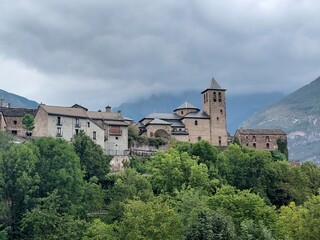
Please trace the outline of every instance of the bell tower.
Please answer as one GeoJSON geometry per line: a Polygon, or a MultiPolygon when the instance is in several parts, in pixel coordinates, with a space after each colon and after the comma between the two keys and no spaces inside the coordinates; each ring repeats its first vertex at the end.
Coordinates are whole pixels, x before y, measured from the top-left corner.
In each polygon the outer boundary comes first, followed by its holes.
{"type": "Polygon", "coordinates": [[[208,88],[202,92],[203,98],[203,112],[207,113],[210,117],[210,136],[211,144],[218,146],[228,146],[228,137],[226,123],[226,102],[225,93],[226,89],[222,89],[215,79],[213,77],[208,88]]]}

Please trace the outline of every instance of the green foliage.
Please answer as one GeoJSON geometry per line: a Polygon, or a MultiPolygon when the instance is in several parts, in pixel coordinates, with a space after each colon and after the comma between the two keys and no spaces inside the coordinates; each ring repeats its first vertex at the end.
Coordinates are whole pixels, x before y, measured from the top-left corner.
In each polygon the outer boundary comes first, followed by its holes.
{"type": "Polygon", "coordinates": [[[156,198],[151,201],[146,202],[146,203],[140,200],[132,200],[128,202],[125,206],[124,216],[122,221],[118,223],[117,231],[119,235],[118,239],[129,240],[135,239],[144,240],[150,239],[154,240],[173,239],[182,239],[182,228],[180,216],[166,203],[162,202],[160,198],[156,198]]]}
{"type": "Polygon", "coordinates": [[[25,114],[22,119],[22,123],[27,130],[28,132],[33,130],[34,129],[35,119],[34,121],[34,116],[30,114],[25,114]]]}
{"type": "Polygon", "coordinates": [[[129,163],[129,167],[132,168],[133,168],[138,172],[142,174],[147,172],[146,161],[150,160],[149,159],[145,157],[132,156],[130,159],[129,163]]]}
{"type": "Polygon", "coordinates": [[[92,177],[96,176],[101,184],[105,180],[106,176],[109,172],[110,167],[109,164],[112,157],[104,155],[103,150],[100,145],[96,144],[82,129],[78,134],[74,136],[72,143],[75,150],[80,159],[81,167],[85,174],[84,179],[88,181],[92,177]]]}
{"type": "Polygon", "coordinates": [[[189,184],[188,183],[191,171],[191,167],[197,164],[196,160],[193,160],[186,152],[180,153],[175,149],[173,148],[165,152],[160,151],[156,155],[152,157],[148,163],[148,167],[151,174],[151,182],[154,190],[156,194],[165,193],[173,193],[174,190],[181,190],[183,185],[189,184]]]}
{"type": "Polygon", "coordinates": [[[274,229],[276,221],[276,216],[275,207],[267,206],[264,201],[259,195],[252,193],[248,190],[241,191],[234,188],[230,186],[225,186],[220,189],[219,188],[217,192],[214,196],[210,197],[208,204],[211,210],[220,211],[226,215],[232,216],[237,229],[240,234],[241,230],[241,223],[245,220],[252,220],[256,223],[262,222],[268,229],[274,229]]]}
{"type": "Polygon", "coordinates": [[[214,239],[229,240],[233,240],[237,239],[237,237],[232,219],[214,211],[200,213],[191,225],[186,234],[186,239],[191,240],[209,240],[214,239]]]}
{"type": "Polygon", "coordinates": [[[116,238],[116,233],[114,233],[114,229],[113,225],[109,225],[105,223],[99,219],[95,219],[90,225],[84,233],[84,238],[83,236],[82,240],[107,240],[105,239],[112,240],[118,240],[117,236],[116,238]]]}
{"type": "Polygon", "coordinates": [[[212,164],[216,163],[219,152],[218,148],[215,147],[207,141],[200,141],[192,145],[190,152],[191,155],[199,157],[199,163],[205,163],[208,167],[212,164]]]}
{"type": "Polygon", "coordinates": [[[16,238],[19,234],[19,222],[24,212],[33,205],[32,199],[39,189],[40,179],[35,170],[38,159],[37,158],[30,148],[23,144],[19,144],[17,145],[12,145],[8,150],[4,152],[3,157],[0,156],[1,182],[1,192],[2,202],[6,204],[2,206],[3,216],[1,219],[1,224],[4,228],[9,227],[8,230],[10,238],[16,238]]]}
{"type": "Polygon", "coordinates": [[[6,132],[0,131],[0,151],[3,151],[8,149],[12,144],[13,139],[11,135],[7,134],[6,132]]]}
{"type": "Polygon", "coordinates": [[[59,197],[56,190],[47,197],[42,199],[40,204],[32,210],[25,213],[23,218],[21,222],[21,226],[23,239],[27,239],[40,240],[44,239],[53,240],[58,240],[81,239],[82,229],[86,222],[75,219],[72,215],[68,215],[64,213],[59,213],[59,197]]]}
{"type": "Polygon", "coordinates": [[[288,148],[287,144],[288,146],[287,140],[281,139],[277,139],[277,143],[278,149],[281,153],[285,155],[286,159],[288,159],[288,148]]]}

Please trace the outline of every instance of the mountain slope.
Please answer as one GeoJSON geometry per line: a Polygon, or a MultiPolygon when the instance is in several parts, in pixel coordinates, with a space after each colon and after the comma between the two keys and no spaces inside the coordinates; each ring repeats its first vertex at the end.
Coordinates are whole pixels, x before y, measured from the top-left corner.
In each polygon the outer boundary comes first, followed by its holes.
{"type": "Polygon", "coordinates": [[[242,123],[243,128],[280,128],[286,131],[288,135],[288,139],[290,158],[291,160],[304,161],[312,161],[320,163],[320,84],[320,77],[309,84],[303,87],[267,108],[262,111],[255,114],[242,123]]]}
{"type": "Polygon", "coordinates": [[[13,107],[28,108],[33,109],[37,108],[38,104],[37,102],[33,101],[21,96],[11,93],[8,92],[0,89],[0,99],[4,99],[3,102],[3,106],[6,107],[9,103],[11,107],[13,107]]]}
{"type": "MultiPolygon", "coordinates": [[[[189,92],[184,92],[173,95],[171,94],[153,95],[147,99],[141,99],[135,102],[121,104],[120,106],[114,109],[114,111],[121,110],[122,114],[137,121],[141,119],[150,113],[155,112],[172,112],[177,107],[186,101],[201,109],[202,109],[202,97],[199,91],[187,91],[189,92]]],[[[282,93],[264,93],[260,94],[254,94],[227,96],[227,128],[232,135],[235,131],[246,118],[250,116],[255,112],[280,99],[284,96],[282,93]]]]}

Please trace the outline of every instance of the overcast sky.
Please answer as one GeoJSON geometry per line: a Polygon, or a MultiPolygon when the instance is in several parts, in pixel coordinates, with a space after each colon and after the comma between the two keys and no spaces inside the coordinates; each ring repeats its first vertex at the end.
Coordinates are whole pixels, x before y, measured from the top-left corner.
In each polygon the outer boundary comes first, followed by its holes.
{"type": "Polygon", "coordinates": [[[212,76],[231,94],[254,92],[268,92],[277,91],[289,93],[310,82],[320,75],[320,0],[314,0],[190,0],[89,0],[85,1],[79,0],[0,0],[0,88],[46,104],[67,106],[78,103],[92,109],[102,108],[106,105],[117,106],[126,101],[132,101],[137,97],[166,92],[180,92],[193,89],[200,91],[207,87],[212,76]]]}

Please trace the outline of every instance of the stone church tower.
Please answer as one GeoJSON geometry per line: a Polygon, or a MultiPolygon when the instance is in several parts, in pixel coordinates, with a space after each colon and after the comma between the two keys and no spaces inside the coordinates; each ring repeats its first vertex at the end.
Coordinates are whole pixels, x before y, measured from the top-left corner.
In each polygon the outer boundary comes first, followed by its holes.
{"type": "Polygon", "coordinates": [[[228,146],[228,137],[226,123],[226,102],[225,93],[226,89],[222,89],[213,77],[208,88],[202,92],[203,98],[203,111],[210,116],[210,140],[213,145],[218,146],[228,146]]]}

